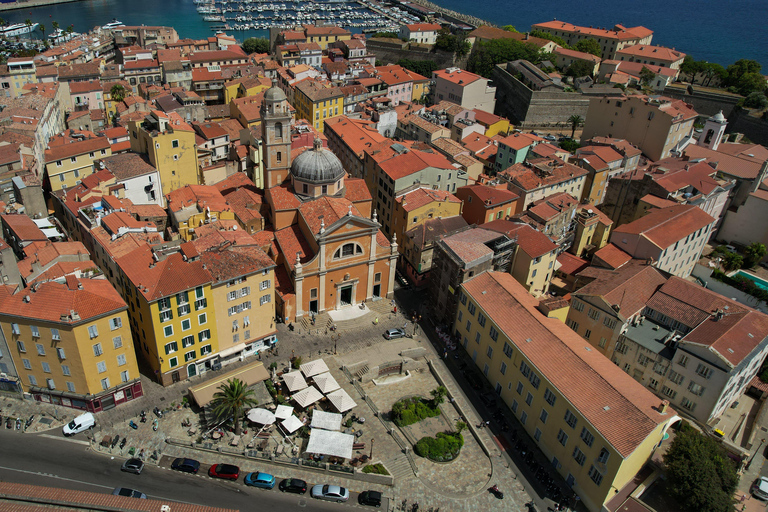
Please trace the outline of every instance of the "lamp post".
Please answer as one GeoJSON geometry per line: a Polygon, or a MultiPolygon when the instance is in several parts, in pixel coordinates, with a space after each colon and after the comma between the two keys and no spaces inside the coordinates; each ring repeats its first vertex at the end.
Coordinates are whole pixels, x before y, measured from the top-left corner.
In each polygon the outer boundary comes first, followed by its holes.
{"type": "Polygon", "coordinates": [[[369,457],[372,461],[373,448],[374,440],[372,437],[371,442],[371,448],[369,457]]]}

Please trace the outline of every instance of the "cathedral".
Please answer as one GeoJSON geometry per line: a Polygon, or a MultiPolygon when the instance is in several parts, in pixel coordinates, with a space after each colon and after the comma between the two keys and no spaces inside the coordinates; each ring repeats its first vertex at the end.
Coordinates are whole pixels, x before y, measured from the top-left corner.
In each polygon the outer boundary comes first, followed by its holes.
{"type": "Polygon", "coordinates": [[[264,181],[269,220],[274,230],[271,253],[276,262],[277,297],[276,312],[284,321],[291,322],[306,315],[355,306],[363,302],[392,296],[398,251],[396,241],[390,242],[381,231],[375,211],[371,211],[372,199],[364,180],[349,177],[338,158],[316,138],[312,147],[291,158],[291,115],[287,98],[283,91],[274,84],[265,94],[261,110],[264,181]]]}

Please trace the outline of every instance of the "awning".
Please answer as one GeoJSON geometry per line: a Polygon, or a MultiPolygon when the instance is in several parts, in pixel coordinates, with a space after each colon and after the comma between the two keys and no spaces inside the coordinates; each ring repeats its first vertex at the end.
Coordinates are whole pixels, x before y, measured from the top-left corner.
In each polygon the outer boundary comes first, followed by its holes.
{"type": "Polygon", "coordinates": [[[341,413],[349,410],[356,406],[356,402],[348,395],[344,389],[340,389],[331,393],[326,396],[330,401],[335,408],[341,413]]]}
{"type": "Polygon", "coordinates": [[[304,389],[295,394],[291,398],[300,406],[304,408],[314,403],[323,398],[323,395],[313,386],[304,389]]]}
{"type": "Polygon", "coordinates": [[[313,377],[314,383],[322,393],[328,393],[335,390],[341,388],[333,376],[328,372],[323,373],[313,377]]]}
{"type": "Polygon", "coordinates": [[[278,405],[274,414],[277,419],[283,420],[288,419],[292,415],[293,411],[293,407],[284,405],[278,405]]]}
{"type": "Polygon", "coordinates": [[[333,456],[348,459],[352,457],[353,449],[353,445],[355,438],[353,435],[319,429],[312,429],[310,433],[310,438],[307,447],[305,451],[309,453],[333,456]]]}
{"type": "Polygon", "coordinates": [[[203,407],[212,401],[214,395],[218,390],[219,386],[231,379],[237,378],[241,380],[248,386],[261,382],[269,378],[269,374],[262,362],[257,361],[234,370],[227,372],[215,378],[189,388],[190,393],[199,407],[203,407]]]}
{"type": "Polygon", "coordinates": [[[261,408],[254,408],[249,410],[246,416],[252,422],[264,425],[268,425],[274,423],[276,417],[274,413],[265,409],[261,408]]]}
{"type": "Polygon", "coordinates": [[[330,413],[318,410],[314,410],[312,416],[311,427],[334,431],[340,431],[341,429],[342,415],[337,413],[330,413]]]}
{"type": "Polygon", "coordinates": [[[324,373],[329,371],[329,370],[326,364],[322,359],[317,359],[319,360],[311,361],[300,366],[301,371],[306,377],[310,377],[324,373]]]}
{"type": "Polygon", "coordinates": [[[290,433],[294,432],[303,426],[303,422],[293,415],[289,415],[291,416],[285,420],[281,422],[283,427],[290,433]]]}
{"type": "Polygon", "coordinates": [[[289,391],[296,392],[309,387],[300,371],[293,371],[295,372],[286,373],[282,377],[289,391]]]}
{"type": "Polygon", "coordinates": [[[245,349],[246,345],[245,343],[241,343],[239,344],[224,350],[218,352],[218,355],[222,358],[224,358],[235,353],[243,351],[245,349]]]}

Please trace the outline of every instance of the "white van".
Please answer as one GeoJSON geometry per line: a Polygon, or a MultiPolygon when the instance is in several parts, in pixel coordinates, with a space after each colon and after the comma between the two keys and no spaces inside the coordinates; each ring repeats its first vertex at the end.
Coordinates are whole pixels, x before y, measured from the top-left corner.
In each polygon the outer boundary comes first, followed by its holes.
{"type": "Polygon", "coordinates": [[[86,412],[76,417],[69,423],[63,426],[63,431],[64,435],[73,435],[84,431],[91,428],[95,425],[95,417],[91,412],[86,412]]]}

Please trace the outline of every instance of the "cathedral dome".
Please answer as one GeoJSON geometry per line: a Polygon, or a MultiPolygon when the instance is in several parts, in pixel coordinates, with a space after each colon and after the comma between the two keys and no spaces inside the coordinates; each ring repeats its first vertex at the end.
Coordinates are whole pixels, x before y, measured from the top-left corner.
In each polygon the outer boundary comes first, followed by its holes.
{"type": "Polygon", "coordinates": [[[716,114],[712,117],[710,119],[716,122],[721,123],[725,122],[726,120],[721,110],[716,114]]]}
{"type": "Polygon", "coordinates": [[[266,91],[264,96],[264,100],[269,101],[275,102],[287,100],[287,98],[283,90],[278,87],[277,81],[273,79],[272,83],[272,87],[266,91]]]}
{"type": "Polygon", "coordinates": [[[294,178],[303,182],[316,183],[330,183],[335,182],[344,177],[345,173],[343,166],[339,159],[329,150],[322,147],[322,142],[319,138],[315,139],[314,146],[311,150],[306,150],[293,160],[291,167],[291,173],[294,178]]]}

